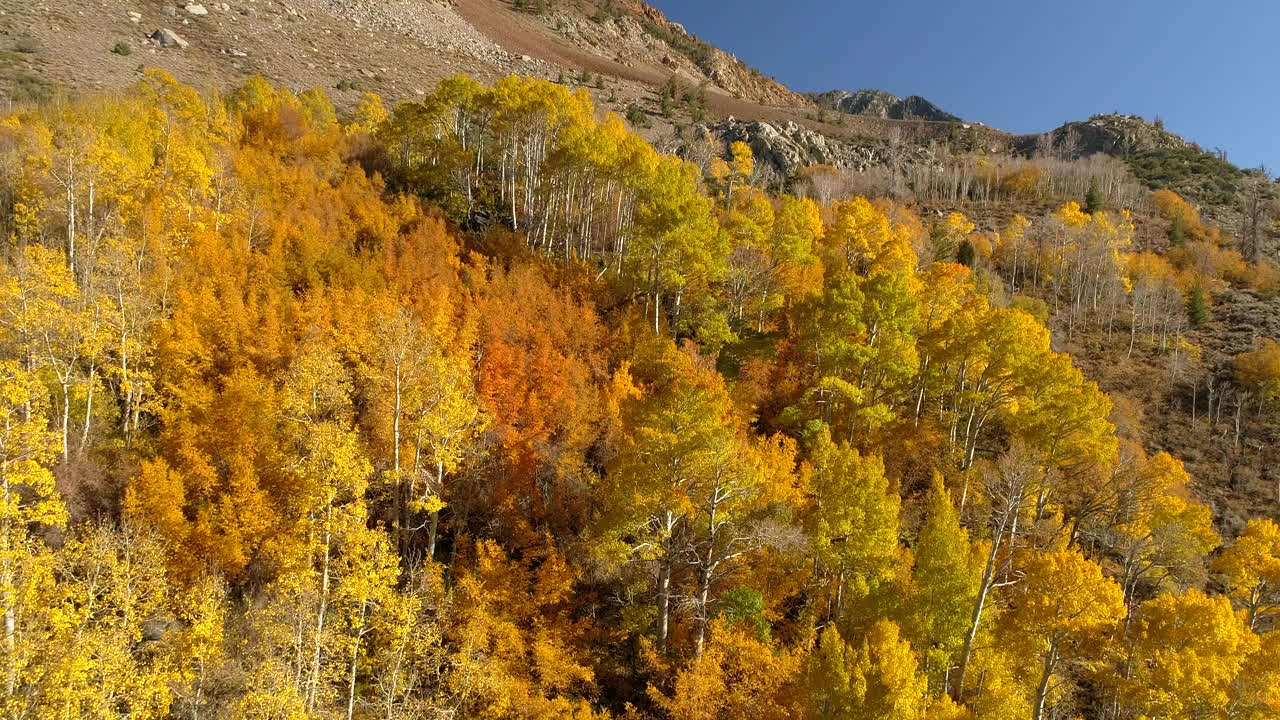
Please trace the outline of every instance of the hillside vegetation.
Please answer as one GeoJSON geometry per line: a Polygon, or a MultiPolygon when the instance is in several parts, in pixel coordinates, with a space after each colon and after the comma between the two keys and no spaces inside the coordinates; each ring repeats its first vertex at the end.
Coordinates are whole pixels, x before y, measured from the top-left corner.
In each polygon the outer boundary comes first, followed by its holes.
{"type": "Polygon", "coordinates": [[[1102,392],[1059,346],[1087,342],[1161,366],[1160,384],[1188,390],[1190,432],[1223,434],[1238,465],[1280,393],[1280,345],[1259,339],[1208,380],[1196,339],[1222,295],[1274,291],[1274,267],[1247,259],[1175,192],[1140,195],[1142,219],[1107,200],[1126,183],[1110,164],[1002,166],[966,161],[927,182],[893,173],[881,198],[855,194],[839,170],[808,172],[791,196],[764,193],[750,146],[714,144],[684,160],[657,152],[615,116],[597,114],[586,92],[514,76],[487,86],[461,76],[392,109],[370,93],[342,118],[322,90],[294,93],[254,78],[224,94],[201,94],[156,70],[125,92],[23,107],[0,120],[0,218],[6,243],[0,294],[0,594],[0,702],[7,717],[374,718],[1272,718],[1280,711],[1280,527],[1268,519],[1219,524],[1181,461],[1148,445],[1134,402],[1102,392]],[[1167,225],[1168,252],[1142,250],[1140,234],[1167,225]],[[1040,213],[999,215],[1001,197],[1043,207],[1040,213]],[[981,230],[959,205],[992,210],[981,230]]]}

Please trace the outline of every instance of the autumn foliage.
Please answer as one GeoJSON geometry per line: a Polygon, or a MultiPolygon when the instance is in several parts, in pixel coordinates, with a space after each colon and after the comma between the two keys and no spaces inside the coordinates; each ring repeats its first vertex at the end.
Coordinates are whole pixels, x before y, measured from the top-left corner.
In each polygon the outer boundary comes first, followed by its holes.
{"type": "MultiPolygon", "coordinates": [[[[257,78],[223,96],[203,95],[154,70],[123,94],[21,109],[0,120],[0,224],[6,241],[0,287],[0,614],[0,706],[7,717],[378,718],[1265,718],[1280,712],[1280,530],[1263,519],[1224,544],[1180,461],[1118,438],[1111,400],[1057,349],[1043,318],[1051,306],[1069,334],[1092,324],[1130,344],[1181,341],[1185,292],[1233,277],[1233,260],[1180,197],[1157,196],[1160,211],[1182,220],[1189,241],[1171,260],[1134,249],[1131,216],[1069,204],[1046,217],[984,230],[958,211],[929,222],[904,205],[858,197],[772,197],[756,186],[752,149],[737,142],[706,168],[659,153],[582,94],[533,79],[449,80],[422,99],[387,108],[373,95],[342,120],[322,91],[293,93],[257,78]]],[[[1239,383],[1260,406],[1280,399],[1276,343],[1266,341],[1235,363],[1239,383]]],[[[1007,193],[1032,196],[1043,179],[1030,168],[999,178],[1007,193]]]]}

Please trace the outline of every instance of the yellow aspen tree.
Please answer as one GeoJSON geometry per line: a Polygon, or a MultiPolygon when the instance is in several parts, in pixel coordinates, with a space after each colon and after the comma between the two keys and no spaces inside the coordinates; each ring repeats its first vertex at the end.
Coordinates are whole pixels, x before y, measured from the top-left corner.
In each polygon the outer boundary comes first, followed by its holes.
{"type": "Polygon", "coordinates": [[[735,185],[749,185],[754,175],[755,165],[754,154],[750,146],[741,141],[734,141],[729,148],[729,158],[728,165],[729,169],[727,197],[731,203],[735,185]]]}
{"type": "Polygon", "coordinates": [[[1116,549],[1120,552],[1122,563],[1121,581],[1127,606],[1135,605],[1139,582],[1148,582],[1157,590],[1170,583],[1187,584],[1195,579],[1197,568],[1203,573],[1203,558],[1217,548],[1221,540],[1213,528],[1209,507],[1181,497],[1192,481],[1180,462],[1162,451],[1136,470],[1143,477],[1134,494],[1126,493],[1118,512],[1119,520],[1114,531],[1116,549]]]}
{"type": "Polygon", "coordinates": [[[1271,632],[1261,636],[1258,650],[1250,655],[1236,678],[1231,690],[1231,700],[1228,711],[1230,718],[1242,720],[1263,720],[1280,715],[1280,633],[1271,632]]]}
{"type": "Polygon", "coordinates": [[[1258,638],[1247,627],[1226,597],[1206,595],[1195,589],[1179,595],[1171,594],[1162,595],[1139,606],[1129,634],[1127,675],[1118,680],[1121,704],[1137,714],[1153,718],[1214,717],[1224,715],[1231,703],[1232,688],[1250,655],[1258,648],[1258,638]]]}
{"type": "Polygon", "coordinates": [[[829,578],[828,606],[824,615],[830,619],[839,618],[850,591],[860,599],[891,577],[898,559],[898,540],[900,501],[885,475],[883,462],[878,456],[864,456],[847,444],[834,442],[824,431],[816,438],[810,456],[812,467],[810,486],[813,497],[805,516],[806,527],[812,539],[815,558],[829,578]]]}
{"type": "Polygon", "coordinates": [[[967,530],[961,525],[951,496],[940,474],[935,473],[926,501],[925,520],[913,547],[914,566],[910,596],[907,603],[907,620],[904,629],[913,646],[918,648],[924,661],[922,672],[930,681],[931,688],[947,693],[952,670],[961,650],[981,578],[981,556],[971,544],[967,530]]]}
{"type": "Polygon", "coordinates": [[[30,604],[41,602],[37,590],[51,579],[48,552],[35,530],[42,527],[63,527],[67,520],[66,510],[56,490],[54,476],[50,469],[56,455],[57,437],[48,431],[47,394],[37,375],[13,360],[0,361],[0,478],[0,611],[3,615],[3,645],[0,649],[0,660],[3,664],[4,704],[11,715],[29,703],[28,667],[42,653],[42,646],[33,635],[36,630],[24,622],[30,604]]]}
{"type": "Polygon", "coordinates": [[[916,673],[917,661],[909,643],[901,639],[898,626],[891,621],[881,620],[872,626],[860,642],[846,643],[833,626],[825,629],[811,660],[808,679],[807,718],[866,718],[870,720],[923,720],[930,707],[927,680],[916,673]]]}
{"type": "Polygon", "coordinates": [[[98,353],[102,338],[95,330],[97,324],[91,322],[91,310],[82,307],[81,294],[71,270],[58,252],[36,245],[27,245],[16,264],[7,268],[0,291],[0,302],[6,309],[6,323],[14,341],[19,343],[27,370],[46,369],[53,375],[61,391],[59,423],[63,463],[70,457],[70,426],[72,391],[80,381],[81,359],[98,353]]]}
{"type": "MultiPolygon", "coordinates": [[[[434,561],[440,511],[444,507],[445,476],[456,472],[485,429],[486,420],[477,398],[470,344],[465,343],[460,347],[447,347],[442,333],[437,331],[423,353],[421,377],[411,386],[406,400],[415,449],[408,489],[408,509],[410,513],[427,512],[427,543],[424,556],[427,561],[434,561]],[[424,473],[429,479],[419,487],[416,479],[424,473]]],[[[404,523],[410,536],[419,528],[410,514],[404,523]]]]}
{"type": "Polygon", "coordinates": [[[973,660],[976,645],[994,588],[999,577],[1007,571],[1014,556],[1013,550],[1018,527],[1031,503],[1031,490],[1044,472],[1038,456],[1023,444],[1015,443],[989,467],[983,468],[982,479],[988,537],[984,539],[986,559],[974,598],[960,656],[948,687],[954,700],[965,701],[966,678],[973,660]]]}
{"type": "Polygon", "coordinates": [[[148,625],[167,615],[171,606],[171,589],[164,578],[163,550],[157,538],[127,527],[120,531],[100,526],[68,542],[55,556],[56,572],[60,580],[48,602],[42,664],[37,674],[41,688],[34,696],[41,716],[92,718],[113,718],[124,712],[141,720],[158,720],[169,717],[172,702],[171,683],[177,679],[179,658],[171,652],[146,646],[174,629],[148,629],[148,625]]]}
{"type": "Polygon", "coordinates": [[[795,693],[799,684],[801,653],[788,648],[773,647],[741,626],[730,626],[718,619],[712,623],[709,642],[705,652],[677,674],[669,697],[650,684],[648,694],[658,707],[674,720],[713,720],[731,717],[752,717],[764,720],[781,720],[797,717],[797,699],[795,693]]]}
{"type": "Polygon", "coordinates": [[[1022,656],[1035,660],[1037,666],[1032,707],[1034,720],[1046,718],[1052,705],[1073,693],[1063,671],[1069,666],[1092,670],[1104,657],[1097,647],[1123,618],[1125,613],[1122,591],[1118,584],[1105,576],[1099,566],[1073,551],[1033,552],[1019,566],[1025,576],[1022,585],[1010,599],[1011,608],[1000,619],[1005,628],[1004,637],[1014,639],[1022,649],[1022,656]]]}
{"type": "Polygon", "coordinates": [[[598,530],[604,539],[605,552],[621,559],[640,559],[655,565],[656,642],[659,653],[668,651],[673,593],[673,574],[687,545],[707,490],[715,491],[717,477],[724,469],[722,462],[733,445],[736,432],[731,423],[728,400],[719,378],[692,367],[688,358],[662,340],[655,340],[657,357],[640,367],[648,381],[640,397],[623,403],[623,432],[618,455],[601,482],[601,495],[605,503],[598,530]]]}
{"type": "Polygon", "coordinates": [[[1232,599],[1245,610],[1247,627],[1257,630],[1280,613],[1280,525],[1269,519],[1256,519],[1249,522],[1243,533],[1214,561],[1213,569],[1222,579],[1232,599]]]}

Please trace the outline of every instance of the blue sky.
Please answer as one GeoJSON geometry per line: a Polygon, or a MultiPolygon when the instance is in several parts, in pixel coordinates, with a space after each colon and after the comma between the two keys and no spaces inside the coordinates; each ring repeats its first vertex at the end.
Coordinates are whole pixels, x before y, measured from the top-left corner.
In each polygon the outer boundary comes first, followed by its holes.
{"type": "Polygon", "coordinates": [[[1223,148],[1235,164],[1250,168],[1264,163],[1273,176],[1280,170],[1280,0],[1077,0],[1069,4],[1036,0],[871,0],[648,0],[688,30],[800,91],[875,88],[901,95],[919,94],[957,115],[1016,133],[1039,132],[1098,113],[1115,111],[1163,119],[1167,127],[1208,149],[1223,148]]]}

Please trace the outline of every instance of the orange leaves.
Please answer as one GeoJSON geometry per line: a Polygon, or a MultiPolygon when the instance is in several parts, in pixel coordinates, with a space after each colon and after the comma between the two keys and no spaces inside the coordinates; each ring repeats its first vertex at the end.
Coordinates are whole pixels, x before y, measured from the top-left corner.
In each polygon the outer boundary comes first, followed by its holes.
{"type": "Polygon", "coordinates": [[[1160,214],[1171,223],[1180,222],[1183,230],[1189,239],[1205,241],[1216,238],[1216,232],[1211,236],[1209,231],[1203,226],[1199,210],[1175,192],[1163,189],[1152,192],[1152,200],[1160,214]]]}
{"type": "Polygon", "coordinates": [[[504,469],[493,487],[495,506],[503,508],[500,521],[509,532],[523,533],[532,542],[532,529],[545,521],[560,529],[578,524],[585,500],[579,489],[589,473],[583,454],[604,428],[606,415],[601,392],[606,378],[603,354],[603,331],[593,310],[561,290],[552,288],[534,265],[506,272],[495,270],[479,294],[473,311],[478,327],[478,388],[480,400],[491,421],[490,431],[497,444],[497,459],[504,469]],[[540,476],[545,484],[540,491],[533,484],[540,476]]]}
{"type": "Polygon", "coordinates": [[[774,648],[750,634],[746,628],[715,622],[710,632],[711,638],[703,657],[694,661],[675,678],[673,691],[669,697],[651,686],[648,694],[672,720],[717,720],[721,718],[758,718],[762,720],[779,720],[796,717],[797,690],[795,686],[802,657],[797,651],[774,648]]]}
{"type": "Polygon", "coordinates": [[[475,544],[475,568],[463,572],[458,583],[459,597],[451,640],[458,644],[457,664],[445,679],[445,691],[453,694],[468,717],[521,717],[553,719],[565,717],[594,718],[589,700],[595,691],[595,678],[578,643],[585,626],[569,618],[568,594],[575,577],[562,558],[554,549],[542,550],[525,562],[513,561],[491,540],[475,544]]]}

